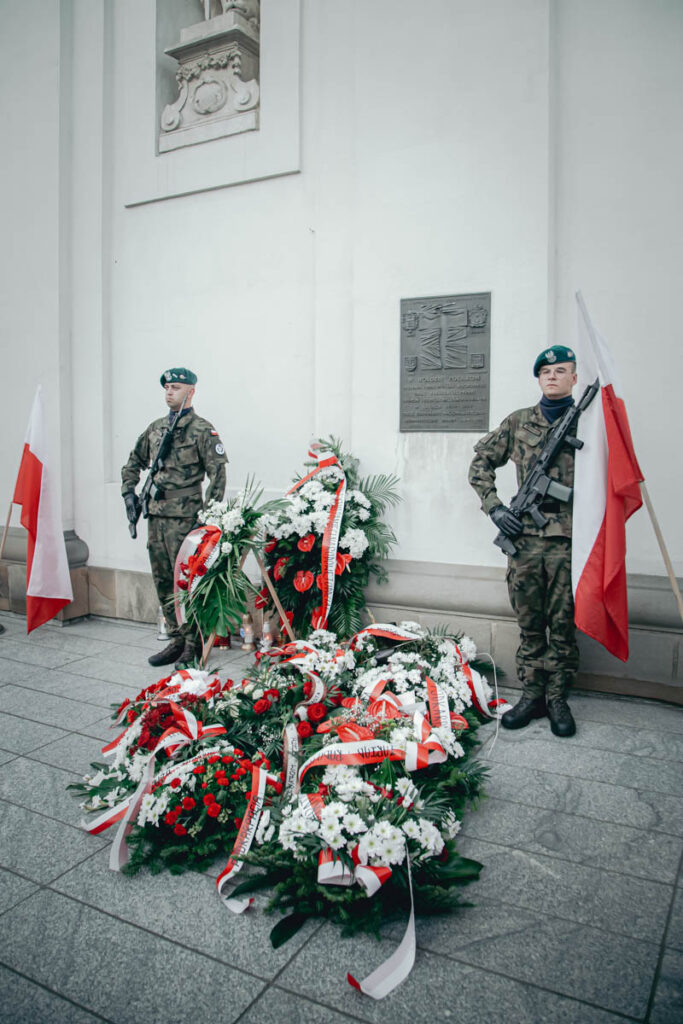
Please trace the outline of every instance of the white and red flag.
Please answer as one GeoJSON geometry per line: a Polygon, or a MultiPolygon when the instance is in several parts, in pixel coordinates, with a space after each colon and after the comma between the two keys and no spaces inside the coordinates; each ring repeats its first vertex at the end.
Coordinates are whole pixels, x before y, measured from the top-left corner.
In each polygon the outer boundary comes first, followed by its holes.
{"type": "Polygon", "coordinates": [[[579,629],[599,642],[611,653],[623,661],[629,657],[627,590],[625,560],[625,522],[643,503],[639,484],[643,478],[634,450],[621,388],[611,355],[604,339],[593,325],[580,292],[576,296],[578,309],[577,365],[579,392],[598,377],[600,392],[579,419],[578,436],[585,444],[575,461],[573,516],[572,569],[576,624],[579,629]]]}
{"type": "Polygon", "coordinates": [[[13,497],[14,503],[22,506],[21,521],[28,533],[26,600],[27,633],[51,619],[73,600],[73,595],[62,526],[59,484],[52,476],[49,459],[41,390],[39,385],[32,408],[13,497]]]}

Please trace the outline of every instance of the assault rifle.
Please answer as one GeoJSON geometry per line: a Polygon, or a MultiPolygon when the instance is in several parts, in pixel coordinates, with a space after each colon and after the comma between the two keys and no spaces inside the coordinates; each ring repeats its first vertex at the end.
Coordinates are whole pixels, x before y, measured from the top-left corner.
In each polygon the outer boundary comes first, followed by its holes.
{"type": "Polygon", "coordinates": [[[149,514],[149,502],[155,474],[162,468],[171,448],[174,431],[185,406],[186,396],[180,409],[175,415],[172,421],[162,436],[156,455],[150,467],[148,475],[139,495],[133,494],[134,505],[127,506],[127,513],[129,521],[129,531],[134,540],[137,536],[137,524],[141,515],[146,519],[149,514]]]}
{"type": "MultiPolygon", "coordinates": [[[[509,509],[520,520],[525,513],[529,514],[537,527],[542,528],[547,524],[548,520],[539,507],[542,501],[547,497],[567,503],[572,497],[573,489],[559,483],[548,475],[548,471],[554,462],[563,444],[567,443],[574,449],[582,449],[584,442],[572,435],[570,431],[583,411],[589,406],[599,389],[599,379],[586,388],[579,402],[569,407],[552,428],[542,449],[525,478],[524,482],[510,503],[509,509]]],[[[508,555],[514,555],[517,550],[512,540],[500,530],[493,542],[508,555]]]]}

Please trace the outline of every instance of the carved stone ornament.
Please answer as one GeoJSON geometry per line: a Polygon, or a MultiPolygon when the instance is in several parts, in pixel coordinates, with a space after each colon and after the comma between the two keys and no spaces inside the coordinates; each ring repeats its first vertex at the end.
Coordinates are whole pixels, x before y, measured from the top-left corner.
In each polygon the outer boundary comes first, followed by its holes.
{"type": "Polygon", "coordinates": [[[176,101],[166,106],[161,116],[160,152],[259,128],[259,0],[200,0],[205,20],[181,30],[179,45],[168,48],[165,52],[178,61],[176,75],[179,91],[176,101]]]}

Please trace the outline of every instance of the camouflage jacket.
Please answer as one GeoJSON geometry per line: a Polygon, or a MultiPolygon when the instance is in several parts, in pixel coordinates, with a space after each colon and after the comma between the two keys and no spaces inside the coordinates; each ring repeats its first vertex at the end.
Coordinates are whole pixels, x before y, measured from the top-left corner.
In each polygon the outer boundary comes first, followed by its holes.
{"type": "MultiPolygon", "coordinates": [[[[205,475],[210,479],[204,500],[222,500],[225,492],[227,457],[220,438],[210,422],[200,417],[192,409],[185,415],[181,416],[173,435],[171,450],[162,468],[156,473],[149,503],[149,514],[153,516],[193,518],[203,505],[201,485],[205,475]],[[163,498],[155,500],[156,488],[165,493],[163,498]],[[179,490],[187,493],[174,497],[173,492],[179,490]]],[[[141,473],[151,465],[169,421],[167,415],[151,423],[138,439],[122,471],[122,494],[135,490],[141,473]]]]}
{"type": "MultiPolygon", "coordinates": [[[[495,484],[495,471],[511,459],[516,466],[518,488],[523,483],[527,472],[533,464],[551,428],[539,405],[514,411],[499,426],[484,437],[475,446],[475,456],[469,469],[469,482],[480,497],[482,510],[488,515],[497,506],[503,503],[497,492],[495,484]]],[[[536,527],[528,514],[523,517],[523,532],[528,535],[572,537],[572,502],[565,503],[547,499],[541,504],[541,509],[550,522],[543,528],[536,527]]],[[[564,445],[549,472],[550,476],[568,487],[572,487],[574,478],[574,450],[568,445],[564,445]]]]}

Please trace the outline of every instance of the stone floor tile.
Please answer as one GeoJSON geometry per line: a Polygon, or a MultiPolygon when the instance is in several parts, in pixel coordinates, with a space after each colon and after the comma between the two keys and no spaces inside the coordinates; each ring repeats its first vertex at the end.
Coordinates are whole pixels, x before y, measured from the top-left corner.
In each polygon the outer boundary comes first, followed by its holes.
{"type": "Polygon", "coordinates": [[[588,780],[537,769],[493,763],[486,784],[486,791],[489,796],[522,804],[581,815],[595,820],[630,826],[683,837],[683,797],[632,789],[592,780],[588,780]]]}
{"type": "Polygon", "coordinates": [[[4,764],[14,759],[18,755],[15,753],[0,749],[0,765],[4,764]]]}
{"type": "Polygon", "coordinates": [[[669,946],[679,951],[683,952],[683,887],[676,890],[668,932],[666,941],[669,946]]]}
{"type": "Polygon", "coordinates": [[[30,981],[21,975],[0,965],[0,1024],[97,1024],[101,1019],[74,1004],[30,981]]]}
{"type": "Polygon", "coordinates": [[[480,895],[490,899],[493,893],[503,903],[536,913],[547,914],[628,937],[656,943],[661,941],[673,893],[672,886],[661,883],[576,864],[464,837],[458,843],[459,853],[484,863],[484,868],[480,880],[468,886],[465,893],[466,899],[477,902],[480,895]]]}
{"type": "Polygon", "coordinates": [[[38,889],[36,884],[9,871],[0,869],[0,915],[20,902],[38,889]]]}
{"type": "Polygon", "coordinates": [[[683,952],[676,950],[667,949],[664,955],[649,1024],[679,1024],[683,1018],[683,952]]]}
{"type": "Polygon", "coordinates": [[[0,651],[2,658],[17,663],[45,668],[59,668],[81,659],[82,655],[54,649],[33,643],[28,640],[24,641],[2,638],[0,651]]]}
{"type": "Polygon", "coordinates": [[[78,827],[82,814],[78,806],[78,800],[66,787],[71,783],[81,781],[81,775],[21,757],[17,757],[9,763],[0,766],[0,799],[59,820],[74,827],[78,827]]]}
{"type": "Polygon", "coordinates": [[[30,752],[51,742],[65,736],[65,731],[28,719],[0,712],[0,748],[14,754],[30,752]]]}
{"type": "Polygon", "coordinates": [[[156,625],[149,623],[142,624],[118,620],[93,618],[86,620],[82,620],[67,627],[68,635],[72,635],[106,641],[116,644],[136,646],[149,646],[151,654],[155,649],[157,632],[156,625]]]}
{"type": "Polygon", "coordinates": [[[0,645],[0,683],[5,684],[9,683],[21,685],[40,675],[48,677],[50,673],[42,672],[37,672],[36,666],[15,661],[5,660],[2,656],[2,648],[0,645]]]}
{"type": "Polygon", "coordinates": [[[574,742],[574,738],[569,739],[547,738],[548,729],[534,729],[540,722],[535,722],[521,733],[512,734],[501,731],[492,752],[487,752],[486,756],[492,763],[546,769],[550,766],[559,774],[600,781],[629,788],[678,795],[680,791],[681,768],[679,764],[610,751],[594,750],[574,742]]]}
{"type": "Polygon", "coordinates": [[[307,999],[301,993],[296,996],[279,988],[269,987],[257,998],[241,1018],[239,1024],[267,1024],[272,1021],[281,1024],[348,1024],[350,1019],[364,1019],[335,1012],[328,1007],[310,1001],[315,997],[314,993],[306,993],[307,999]]]}
{"type": "MultiPolygon", "coordinates": [[[[0,944],[0,960],[40,983],[57,990],[63,996],[117,1024],[140,1024],[146,1022],[169,1024],[217,1024],[231,1024],[264,987],[258,979],[106,915],[56,893],[43,890],[4,916],[0,944]]],[[[149,924],[153,923],[154,911],[150,907],[149,924]]]]}
{"type": "Polygon", "coordinates": [[[648,879],[654,877],[661,881],[674,883],[683,851],[683,839],[615,824],[600,822],[570,814],[499,800],[493,798],[482,802],[476,813],[469,814],[464,818],[463,835],[576,863],[611,869],[648,879]]]}
{"type": "Polygon", "coordinates": [[[127,688],[129,692],[137,693],[140,689],[157,681],[164,676],[159,674],[159,668],[155,668],[147,664],[134,666],[123,664],[107,657],[99,658],[85,658],[70,665],[69,670],[75,674],[116,684],[127,688]]]}
{"type": "Polygon", "coordinates": [[[301,946],[320,925],[319,921],[311,922],[280,949],[274,950],[269,943],[269,933],[279,917],[263,913],[264,897],[257,898],[255,905],[243,914],[235,915],[224,906],[217,894],[214,881],[203,874],[190,872],[177,876],[153,876],[145,871],[130,877],[111,871],[108,866],[109,850],[105,850],[56,880],[53,888],[132,924],[152,928],[156,933],[243,970],[249,971],[269,980],[288,962],[301,946]],[[149,911],[153,906],[153,921],[149,911]]]}
{"type": "Polygon", "coordinates": [[[40,648],[58,651],[67,652],[71,658],[105,655],[115,649],[116,645],[110,641],[101,640],[94,637],[82,636],[72,633],[67,627],[57,630],[53,629],[44,632],[36,631],[37,635],[33,633],[25,641],[40,648]]]}
{"type": "Polygon", "coordinates": [[[4,801],[0,801],[0,865],[38,882],[45,883],[52,880],[105,845],[105,840],[91,836],[79,829],[4,801]]]}
{"type": "MultiPolygon", "coordinates": [[[[107,709],[114,703],[121,703],[126,697],[130,698],[133,690],[130,686],[111,683],[68,673],[68,670],[54,670],[35,674],[30,678],[18,680],[14,684],[20,688],[40,691],[71,700],[81,701],[107,709]]],[[[0,707],[3,700],[0,695],[0,707]]]]}
{"type": "Polygon", "coordinates": [[[683,733],[683,707],[667,703],[609,695],[588,694],[579,696],[578,692],[570,697],[571,703],[581,721],[602,722],[613,725],[628,726],[637,729],[656,730],[660,735],[662,744],[666,742],[666,738],[663,734],[668,732],[683,733]]]}
{"type": "Polygon", "coordinates": [[[123,729],[123,724],[116,726],[110,716],[106,716],[101,719],[79,729],[79,733],[85,736],[92,737],[102,741],[103,744],[116,738],[123,729]]]}
{"type": "Polygon", "coordinates": [[[103,743],[101,739],[75,733],[71,733],[30,752],[31,759],[76,773],[80,776],[87,772],[92,762],[105,763],[101,750],[103,743]]]}
{"type": "Polygon", "coordinates": [[[608,750],[640,757],[669,761],[683,761],[683,734],[672,732],[663,733],[659,730],[608,723],[589,721],[582,721],[573,740],[573,744],[597,750],[608,750]]]}
{"type": "Polygon", "coordinates": [[[352,940],[343,940],[337,928],[327,925],[311,939],[277,979],[277,987],[296,994],[301,993],[354,1018],[379,1024],[427,1024],[451,1019],[458,1024],[537,1024],[544,1022],[555,1024],[613,1024],[624,1019],[588,1005],[503,976],[505,967],[499,964],[494,975],[444,957],[418,950],[415,966],[407,979],[383,1000],[375,1001],[352,989],[345,979],[348,970],[360,981],[393,952],[396,944],[358,935],[352,940]]]}
{"type": "Polygon", "coordinates": [[[52,693],[46,693],[17,686],[7,685],[2,690],[2,704],[3,712],[25,719],[68,730],[76,730],[81,726],[94,722],[102,717],[102,707],[57,696],[52,693]]]}
{"type": "Polygon", "coordinates": [[[459,961],[465,961],[486,970],[499,971],[520,981],[534,984],[555,992],[586,1001],[610,1011],[640,1018],[645,1015],[659,955],[659,944],[642,942],[554,918],[550,918],[501,937],[479,940],[460,947],[452,954],[459,961]]]}

